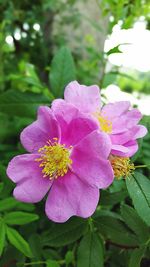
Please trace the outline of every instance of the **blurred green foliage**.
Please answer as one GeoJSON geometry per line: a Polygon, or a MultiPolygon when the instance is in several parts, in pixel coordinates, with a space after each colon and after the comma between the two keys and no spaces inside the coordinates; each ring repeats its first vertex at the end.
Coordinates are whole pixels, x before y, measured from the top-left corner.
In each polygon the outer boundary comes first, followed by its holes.
{"type": "MultiPolygon", "coordinates": [[[[82,15],[81,2],[83,7],[88,3],[84,0],[32,0],[32,2],[28,0],[0,0],[0,252],[1,256],[0,267],[32,266],[63,267],[98,267],[102,266],[111,267],[146,267],[150,266],[150,238],[149,217],[150,207],[149,190],[150,180],[146,176],[150,175],[149,168],[142,169],[126,182],[123,180],[115,181],[109,189],[102,191],[99,205],[96,212],[92,218],[85,220],[78,218],[72,218],[64,224],[56,224],[48,220],[44,214],[44,202],[34,205],[17,202],[12,196],[14,185],[7,177],[5,171],[9,160],[14,156],[25,152],[19,141],[20,131],[35,119],[37,107],[42,104],[50,106],[51,101],[56,97],[62,97],[64,88],[67,83],[74,79],[86,84],[98,84],[104,88],[111,83],[117,84],[125,91],[131,92],[135,90],[142,92],[149,93],[149,86],[148,76],[140,73],[123,73],[117,66],[106,72],[109,54],[120,52],[118,46],[106,53],[98,47],[92,34],[88,32],[84,34],[80,31],[80,39],[76,38],[71,41],[66,33],[69,26],[72,32],[76,31],[84,20],[88,20],[90,27],[96,29],[98,35],[102,35],[101,21],[91,20],[90,11],[86,18],[82,15]],[[85,38],[85,46],[83,47],[80,40],[85,38]],[[76,47],[72,46],[75,41],[76,47]]],[[[105,0],[95,1],[101,15],[101,20],[108,18],[107,33],[105,37],[112,32],[112,28],[121,19],[123,23],[121,27],[128,29],[140,16],[144,16],[147,23],[147,28],[150,29],[150,6],[149,1],[139,0],[105,0]],[[113,16],[113,21],[108,19],[113,16]]],[[[150,164],[150,151],[149,147],[150,133],[139,144],[140,149],[133,159],[136,165],[150,164]]],[[[150,132],[150,119],[147,115],[142,122],[147,126],[150,132]]]]}

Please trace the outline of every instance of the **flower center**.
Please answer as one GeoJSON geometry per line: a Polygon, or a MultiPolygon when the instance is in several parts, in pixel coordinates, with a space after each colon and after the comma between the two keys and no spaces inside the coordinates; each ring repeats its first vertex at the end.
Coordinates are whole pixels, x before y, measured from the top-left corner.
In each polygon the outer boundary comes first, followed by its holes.
{"type": "Polygon", "coordinates": [[[131,163],[129,158],[128,157],[124,157],[112,156],[111,154],[110,159],[110,161],[114,172],[114,176],[119,179],[120,177],[124,177],[125,178],[129,176],[135,169],[135,167],[133,163],[131,163]]]}
{"type": "Polygon", "coordinates": [[[44,174],[44,178],[48,176],[50,180],[55,179],[57,179],[60,175],[61,177],[64,176],[67,172],[69,167],[72,163],[72,161],[70,158],[70,152],[71,146],[69,149],[64,146],[66,145],[62,144],[60,144],[56,141],[59,139],[55,138],[54,137],[54,142],[50,141],[47,142],[47,145],[44,146],[37,151],[40,153],[40,157],[35,160],[41,163],[40,164],[39,167],[43,167],[42,172],[44,174]]]}
{"type": "Polygon", "coordinates": [[[100,127],[102,131],[110,134],[112,131],[112,122],[108,119],[107,118],[107,117],[101,115],[101,114],[97,112],[94,114],[95,116],[98,120],[100,127]]]}

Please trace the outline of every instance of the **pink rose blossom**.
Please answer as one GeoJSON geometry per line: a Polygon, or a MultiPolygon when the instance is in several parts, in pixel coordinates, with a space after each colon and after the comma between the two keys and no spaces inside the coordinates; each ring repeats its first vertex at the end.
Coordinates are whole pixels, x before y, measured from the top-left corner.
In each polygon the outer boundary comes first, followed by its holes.
{"type": "MultiPolygon", "coordinates": [[[[83,113],[86,114],[96,120],[99,126],[100,130],[108,134],[110,137],[112,143],[112,147],[111,154],[124,157],[130,157],[134,155],[138,150],[138,146],[137,139],[142,137],[146,135],[147,129],[143,126],[138,124],[142,117],[142,115],[139,110],[135,108],[131,109],[130,106],[130,102],[126,101],[122,101],[108,104],[101,107],[101,103],[100,92],[99,87],[95,85],[89,86],[81,85],[76,81],[72,81],[65,89],[64,98],[67,103],[70,103],[83,113]]],[[[62,100],[55,100],[53,104],[55,106],[57,101],[57,107],[62,104],[62,100]]]]}
{"type": "Polygon", "coordinates": [[[71,105],[63,103],[58,111],[57,104],[53,104],[53,110],[45,106],[41,106],[38,111],[38,115],[37,120],[23,130],[21,134],[21,141],[26,150],[30,153],[17,156],[12,159],[8,166],[7,173],[10,179],[17,184],[13,193],[16,199],[24,202],[35,203],[41,201],[48,192],[45,210],[48,218],[56,222],[64,222],[74,215],[85,218],[91,216],[95,210],[99,200],[99,189],[108,187],[113,182],[113,173],[111,165],[108,159],[111,148],[110,138],[104,133],[99,131],[96,123],[89,118],[80,115],[78,110],[71,105]]]}

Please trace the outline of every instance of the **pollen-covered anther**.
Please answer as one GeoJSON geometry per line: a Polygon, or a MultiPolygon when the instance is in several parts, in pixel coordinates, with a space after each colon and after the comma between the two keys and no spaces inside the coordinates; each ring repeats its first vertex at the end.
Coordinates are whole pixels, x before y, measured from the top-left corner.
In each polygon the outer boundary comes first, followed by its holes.
{"type": "Polygon", "coordinates": [[[42,172],[44,175],[44,177],[48,177],[50,180],[55,179],[56,179],[61,176],[62,177],[68,172],[68,168],[71,166],[72,162],[72,161],[70,158],[70,151],[72,147],[66,148],[64,144],[60,144],[57,142],[58,140],[57,138],[53,138],[54,142],[50,141],[47,142],[47,145],[44,146],[38,150],[40,157],[35,160],[39,162],[40,162],[39,167],[42,167],[42,172]]]}
{"type": "Polygon", "coordinates": [[[114,156],[111,155],[110,157],[110,161],[114,172],[114,176],[119,179],[119,178],[123,177],[124,178],[128,177],[135,169],[135,167],[133,163],[131,163],[129,158],[128,157],[124,157],[114,156]]]}
{"type": "Polygon", "coordinates": [[[108,133],[109,135],[112,131],[112,123],[106,116],[102,116],[101,113],[97,112],[95,113],[94,114],[94,115],[97,119],[99,123],[100,127],[100,129],[104,132],[108,133]]]}

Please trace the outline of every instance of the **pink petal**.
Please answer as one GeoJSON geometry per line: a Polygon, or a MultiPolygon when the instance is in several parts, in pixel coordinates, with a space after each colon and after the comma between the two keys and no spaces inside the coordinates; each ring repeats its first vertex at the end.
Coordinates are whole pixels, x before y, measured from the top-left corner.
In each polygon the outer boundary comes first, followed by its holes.
{"type": "Polygon", "coordinates": [[[113,121],[113,129],[112,133],[114,134],[121,133],[133,127],[139,122],[142,117],[142,115],[139,110],[135,109],[133,109],[125,113],[121,116],[117,118],[114,120],[113,121]]]}
{"type": "Polygon", "coordinates": [[[38,154],[22,154],[24,155],[19,155],[15,157],[10,161],[8,166],[7,169],[7,174],[10,179],[14,182],[16,183],[19,182],[30,175],[33,171],[37,164],[38,164],[35,160],[38,156],[38,154]]]}
{"type": "Polygon", "coordinates": [[[113,145],[122,145],[132,139],[132,138],[135,134],[135,133],[129,130],[128,130],[124,132],[119,134],[112,134],[110,135],[111,141],[113,145]]]}
{"type": "Polygon", "coordinates": [[[38,149],[44,145],[45,145],[48,140],[52,140],[54,137],[59,138],[60,133],[60,129],[59,128],[58,123],[50,108],[45,106],[41,106],[38,110],[38,119],[30,125],[23,130],[21,134],[21,142],[23,145],[29,152],[38,151],[38,149]]]}
{"type": "Polygon", "coordinates": [[[62,130],[61,137],[61,143],[65,144],[66,146],[75,145],[87,135],[98,128],[98,127],[97,123],[93,120],[89,118],[85,117],[78,117],[74,119],[68,124],[67,125],[65,121],[63,121],[63,124],[61,120],[61,126],[62,130]]]}
{"type": "Polygon", "coordinates": [[[86,218],[92,215],[94,212],[98,203],[99,197],[99,189],[95,188],[89,186],[83,182],[75,175],[69,171],[64,177],[61,177],[56,180],[55,181],[49,193],[46,203],[46,213],[49,219],[60,223],[67,221],[70,217],[75,215],[81,217],[86,218]]]}
{"type": "Polygon", "coordinates": [[[124,144],[122,151],[121,149],[119,150],[120,149],[117,150],[113,148],[111,152],[112,154],[123,157],[130,157],[134,155],[137,151],[138,150],[138,146],[137,141],[133,140],[130,141],[125,144],[124,144]],[[127,148],[127,152],[126,150],[127,148]]]}
{"type": "Polygon", "coordinates": [[[131,140],[137,140],[135,139],[140,138],[146,135],[147,131],[147,130],[144,126],[140,125],[137,125],[130,129],[128,129],[124,132],[119,134],[112,134],[110,135],[111,141],[113,145],[122,145],[130,141],[131,140]]]}
{"type": "Polygon", "coordinates": [[[102,132],[98,131],[100,130],[95,130],[87,136],[78,144],[74,147],[74,149],[83,151],[88,154],[95,157],[103,159],[107,159],[109,156],[111,149],[111,148],[112,145],[109,137],[106,133],[102,132]]]}
{"type": "Polygon", "coordinates": [[[72,81],[74,82],[69,83],[69,85],[65,88],[64,97],[67,102],[72,104],[76,107],[82,112],[87,113],[92,113],[98,111],[100,111],[100,100],[101,102],[100,95],[100,91],[98,86],[96,85],[89,86],[81,85],[76,81],[72,81]]]}
{"type": "Polygon", "coordinates": [[[85,182],[92,186],[95,186],[99,188],[105,188],[109,186],[112,182],[113,180],[113,172],[110,163],[107,159],[108,155],[110,154],[111,146],[110,140],[108,136],[107,135],[103,133],[98,131],[94,131],[82,140],[75,146],[74,146],[72,151],[71,158],[73,162],[71,166],[72,171],[78,176],[85,182]]]}
{"type": "Polygon", "coordinates": [[[126,132],[128,129],[126,124],[126,120],[122,120],[122,119],[120,116],[119,119],[117,117],[116,121],[113,122],[112,127],[112,132],[113,136],[115,134],[120,134],[126,132]]]}
{"type": "Polygon", "coordinates": [[[119,101],[121,102],[110,103],[106,105],[103,107],[101,112],[102,116],[107,117],[109,119],[113,119],[120,116],[126,112],[129,108],[130,106],[130,102],[128,101],[119,101]]]}
{"type": "Polygon", "coordinates": [[[16,157],[12,159],[8,166],[7,173],[7,174],[10,179],[18,184],[14,190],[14,197],[18,200],[20,201],[34,203],[39,201],[43,198],[50,188],[52,183],[48,178],[43,178],[42,172],[38,162],[34,160],[39,156],[35,154],[25,154],[16,157]]]}
{"type": "Polygon", "coordinates": [[[129,129],[128,128],[125,132],[117,134],[112,134],[110,135],[111,141],[113,145],[117,144],[118,145],[122,145],[126,143],[131,140],[135,140],[138,136],[141,137],[141,135],[145,133],[145,130],[144,129],[139,127],[140,126],[134,126],[133,128],[129,129]]]}
{"type": "Polygon", "coordinates": [[[135,136],[134,135],[134,139],[136,139],[144,137],[147,133],[148,132],[145,126],[141,125],[139,125],[135,126],[139,129],[138,130],[135,136]]]}
{"type": "Polygon", "coordinates": [[[125,114],[124,113],[124,117],[126,117],[127,124],[127,128],[130,128],[137,124],[140,120],[141,120],[142,116],[141,112],[137,109],[133,109],[129,111],[125,114]]]}
{"type": "Polygon", "coordinates": [[[128,148],[123,145],[112,145],[112,148],[111,153],[112,155],[112,151],[116,151],[120,152],[127,153],[129,152],[128,148]]]}
{"type": "Polygon", "coordinates": [[[56,117],[59,121],[60,123],[60,119],[62,119],[66,121],[64,122],[70,123],[71,120],[75,118],[80,114],[78,109],[74,106],[72,104],[68,103],[62,99],[57,99],[52,102],[52,106],[51,108],[53,111],[56,117]]]}
{"type": "Polygon", "coordinates": [[[80,113],[78,109],[74,106],[61,99],[58,99],[53,101],[52,105],[52,109],[56,117],[58,122],[61,129],[61,143],[65,143],[66,146],[73,145],[75,144],[86,135],[92,131],[98,128],[97,123],[93,121],[93,119],[88,117],[82,113],[80,113]]]}

